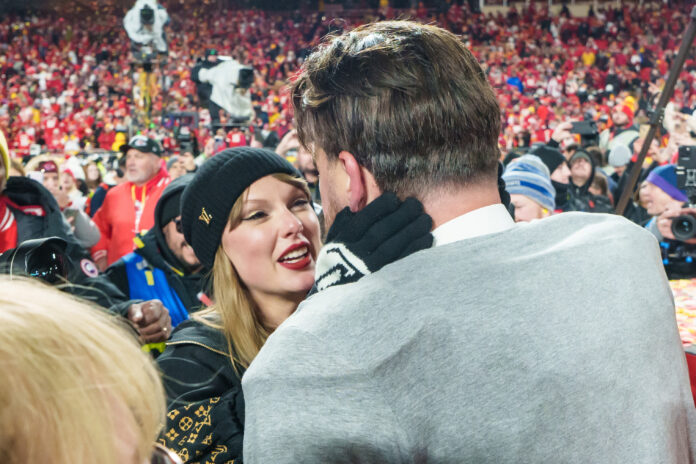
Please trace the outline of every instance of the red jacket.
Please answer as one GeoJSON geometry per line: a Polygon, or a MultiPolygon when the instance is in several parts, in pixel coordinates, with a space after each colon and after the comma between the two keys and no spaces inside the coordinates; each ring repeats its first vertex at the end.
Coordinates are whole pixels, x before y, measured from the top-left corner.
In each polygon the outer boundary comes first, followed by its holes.
{"type": "Polygon", "coordinates": [[[155,177],[148,182],[144,187],[138,187],[130,182],[126,182],[111,189],[107,192],[103,204],[93,218],[100,230],[101,236],[100,240],[91,250],[93,259],[97,260],[106,255],[108,265],[112,264],[123,256],[134,251],[133,239],[138,233],[148,231],[154,224],[154,214],[155,206],[170,180],[164,168],[162,168],[155,177]],[[137,224],[136,206],[144,203],[144,206],[140,206],[141,214],[137,224]]]}

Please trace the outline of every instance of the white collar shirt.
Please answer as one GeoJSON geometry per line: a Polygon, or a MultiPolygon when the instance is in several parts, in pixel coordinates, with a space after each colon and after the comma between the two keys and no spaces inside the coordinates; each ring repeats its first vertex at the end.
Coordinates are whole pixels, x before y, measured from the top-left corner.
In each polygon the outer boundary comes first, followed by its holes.
{"type": "Polygon", "coordinates": [[[484,235],[502,232],[514,227],[515,223],[508,211],[503,204],[495,204],[474,210],[453,219],[441,225],[432,231],[434,239],[433,246],[439,246],[484,235]]]}

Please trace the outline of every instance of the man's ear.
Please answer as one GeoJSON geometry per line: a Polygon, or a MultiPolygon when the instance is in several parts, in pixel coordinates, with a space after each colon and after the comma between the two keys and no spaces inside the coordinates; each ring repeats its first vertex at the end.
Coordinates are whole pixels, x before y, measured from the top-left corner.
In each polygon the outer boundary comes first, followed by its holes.
{"type": "Polygon", "coordinates": [[[360,210],[382,193],[377,184],[373,176],[364,166],[360,165],[353,155],[349,152],[341,151],[338,156],[340,162],[348,178],[348,196],[350,211],[355,212],[360,210]]]}

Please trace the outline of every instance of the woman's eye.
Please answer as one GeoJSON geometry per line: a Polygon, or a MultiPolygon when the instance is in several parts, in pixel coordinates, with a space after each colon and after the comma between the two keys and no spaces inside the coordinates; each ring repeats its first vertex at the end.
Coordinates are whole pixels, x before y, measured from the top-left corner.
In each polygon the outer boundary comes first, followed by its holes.
{"type": "Polygon", "coordinates": [[[251,221],[263,218],[264,216],[265,218],[265,213],[261,211],[257,211],[245,217],[243,220],[247,221],[251,221]]]}
{"type": "Polygon", "coordinates": [[[304,206],[309,204],[309,201],[305,198],[300,198],[302,199],[298,199],[293,203],[293,207],[304,206]]]}

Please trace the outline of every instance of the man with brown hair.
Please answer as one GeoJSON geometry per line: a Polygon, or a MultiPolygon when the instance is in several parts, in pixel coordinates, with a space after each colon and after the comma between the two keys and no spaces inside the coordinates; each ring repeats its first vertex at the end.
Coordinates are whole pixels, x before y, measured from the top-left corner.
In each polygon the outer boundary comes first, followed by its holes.
{"type": "MultiPolygon", "coordinates": [[[[443,29],[406,22],[386,22],[367,25],[329,39],[308,58],[292,89],[299,138],[316,158],[328,226],[342,210],[361,211],[387,191],[418,198],[433,221],[434,246],[398,260],[373,272],[358,264],[348,271],[365,274],[362,278],[331,287],[310,297],[272,334],[242,379],[246,404],[244,458],[246,463],[339,462],[420,463],[490,462],[688,462],[694,458],[689,441],[694,429],[694,409],[670,291],[661,267],[658,244],[650,234],[621,217],[568,213],[517,226],[501,203],[496,174],[500,114],[496,98],[476,60],[457,37],[443,29]]],[[[328,243],[317,258],[319,281],[329,272],[322,264],[327,255],[346,251],[338,244],[328,243]]]]}

